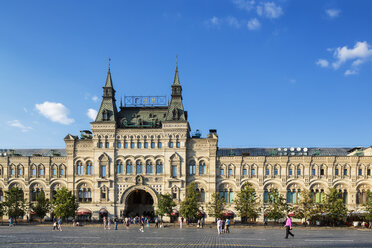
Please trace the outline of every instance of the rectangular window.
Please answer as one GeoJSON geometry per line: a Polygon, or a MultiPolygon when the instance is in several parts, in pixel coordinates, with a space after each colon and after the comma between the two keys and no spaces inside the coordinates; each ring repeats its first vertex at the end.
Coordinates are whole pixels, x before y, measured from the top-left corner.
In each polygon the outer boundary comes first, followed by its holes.
{"type": "Polygon", "coordinates": [[[301,174],[301,169],[297,169],[297,175],[300,176],[301,174]]]}
{"type": "Polygon", "coordinates": [[[144,148],[148,148],[148,142],[145,142],[144,144],[144,148]]]}
{"type": "Polygon", "coordinates": [[[266,175],[268,176],[270,174],[269,169],[266,169],[266,175]]]}
{"type": "Polygon", "coordinates": [[[151,142],[151,148],[155,148],[155,143],[153,142],[151,142]]]}
{"type": "Polygon", "coordinates": [[[142,143],[140,142],[137,143],[137,148],[141,148],[142,147],[142,143]]]}
{"type": "Polygon", "coordinates": [[[43,169],[40,169],[40,176],[43,176],[43,169]]]}
{"type": "Polygon", "coordinates": [[[61,169],[60,174],[62,177],[64,174],[64,169],[61,169]]]}
{"type": "Polygon", "coordinates": [[[324,174],[324,169],[321,169],[320,171],[320,175],[323,176],[324,174]]]}
{"type": "Polygon", "coordinates": [[[339,174],[339,173],[338,169],[335,169],[335,175],[338,176],[339,174]]]}
{"type": "Polygon", "coordinates": [[[177,166],[172,166],[172,175],[170,176],[174,177],[177,177],[177,166]]]}
{"type": "Polygon", "coordinates": [[[255,169],[251,169],[251,175],[254,176],[255,176],[255,169]]]}
{"type": "Polygon", "coordinates": [[[176,147],[179,148],[180,148],[180,142],[176,142],[176,147]]]}
{"type": "Polygon", "coordinates": [[[135,148],[135,143],[133,142],[131,142],[131,147],[132,149],[135,148]]]}
{"type": "Polygon", "coordinates": [[[289,169],[289,176],[292,176],[292,169],[289,169]]]}
{"type": "Polygon", "coordinates": [[[369,169],[367,169],[367,176],[370,176],[371,174],[371,170],[369,169]]]}
{"type": "Polygon", "coordinates": [[[274,175],[278,175],[278,170],[276,169],[274,169],[274,175]]]}
{"type": "Polygon", "coordinates": [[[220,169],[220,175],[223,176],[224,174],[224,169],[220,169]]]}
{"type": "Polygon", "coordinates": [[[362,174],[362,169],[359,169],[358,171],[358,175],[361,176],[362,174]]]}
{"type": "Polygon", "coordinates": [[[125,142],[124,144],[124,148],[128,148],[128,142],[125,142]]]}
{"type": "Polygon", "coordinates": [[[232,169],[228,169],[228,173],[231,177],[233,174],[233,170],[232,169]]]}
{"type": "Polygon", "coordinates": [[[342,175],[347,176],[347,169],[344,169],[344,174],[342,175]]]}
{"type": "Polygon", "coordinates": [[[316,173],[315,169],[312,169],[312,174],[314,177],[316,173]]]}
{"type": "Polygon", "coordinates": [[[169,148],[173,148],[173,142],[169,142],[169,148]]]}
{"type": "Polygon", "coordinates": [[[158,148],[162,148],[162,143],[160,142],[158,142],[158,148]]]}
{"type": "Polygon", "coordinates": [[[14,177],[15,171],[14,169],[13,169],[11,169],[11,175],[13,175],[14,177]]]}
{"type": "MultiPolygon", "coordinates": [[[[32,169],[32,176],[35,176],[36,174],[36,170],[34,169],[32,169]]],[[[14,174],[14,170],[12,170],[12,174],[14,174]]]]}
{"type": "Polygon", "coordinates": [[[229,193],[229,203],[233,203],[234,197],[233,193],[231,190],[229,193]]]}
{"type": "Polygon", "coordinates": [[[243,176],[246,176],[247,174],[247,169],[243,169],[243,176]]]}
{"type": "Polygon", "coordinates": [[[121,142],[118,142],[117,144],[117,148],[121,148],[121,142]]]}
{"type": "Polygon", "coordinates": [[[102,142],[99,142],[98,145],[99,148],[102,148],[103,146],[102,142]]]}
{"type": "Polygon", "coordinates": [[[106,148],[109,148],[109,142],[106,142],[105,145],[106,148]]]}
{"type": "Polygon", "coordinates": [[[102,166],[101,169],[102,177],[106,177],[106,166],[102,166]]]}

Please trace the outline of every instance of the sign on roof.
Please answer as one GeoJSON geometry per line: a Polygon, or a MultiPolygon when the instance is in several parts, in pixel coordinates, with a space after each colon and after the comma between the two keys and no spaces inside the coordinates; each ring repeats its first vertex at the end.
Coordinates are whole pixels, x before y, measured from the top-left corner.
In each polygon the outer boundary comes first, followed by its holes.
{"type": "Polygon", "coordinates": [[[124,99],[124,105],[127,106],[167,106],[167,101],[166,96],[125,96],[124,99]]]}

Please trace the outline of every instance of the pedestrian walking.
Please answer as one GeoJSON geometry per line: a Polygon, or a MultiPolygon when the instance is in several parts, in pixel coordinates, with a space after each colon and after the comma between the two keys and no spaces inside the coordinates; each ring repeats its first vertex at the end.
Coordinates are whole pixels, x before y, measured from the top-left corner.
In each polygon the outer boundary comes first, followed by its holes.
{"type": "Polygon", "coordinates": [[[286,234],[285,239],[288,239],[288,235],[292,235],[290,236],[294,237],[294,234],[289,230],[292,230],[292,223],[291,219],[289,215],[287,215],[286,224],[285,222],[286,234]]]}
{"type": "Polygon", "coordinates": [[[226,222],[226,228],[225,229],[226,233],[230,233],[229,226],[230,228],[230,219],[227,219],[226,222]]]}
{"type": "Polygon", "coordinates": [[[61,231],[62,231],[62,219],[63,218],[59,217],[57,222],[58,226],[58,230],[61,231]]]}
{"type": "Polygon", "coordinates": [[[131,221],[130,218],[126,218],[126,224],[125,222],[126,228],[127,229],[129,229],[130,221],[131,221]]]}
{"type": "Polygon", "coordinates": [[[107,225],[108,230],[112,229],[111,228],[111,218],[108,218],[107,225]]]}
{"type": "Polygon", "coordinates": [[[144,218],[141,217],[140,222],[140,227],[139,231],[142,232],[144,232],[144,218]]]}
{"type": "Polygon", "coordinates": [[[115,216],[114,221],[115,230],[118,230],[118,221],[119,221],[117,216],[115,216]]]}
{"type": "Polygon", "coordinates": [[[221,233],[224,233],[225,231],[225,220],[223,219],[221,219],[221,233]]]}
{"type": "Polygon", "coordinates": [[[105,231],[107,228],[107,218],[105,215],[103,218],[103,225],[105,231]]]}
{"type": "Polygon", "coordinates": [[[218,218],[217,221],[217,227],[218,235],[222,234],[221,233],[222,224],[222,220],[218,218]]]}
{"type": "Polygon", "coordinates": [[[57,218],[55,217],[53,217],[53,229],[51,230],[55,231],[53,230],[58,230],[57,222],[57,218]]]}
{"type": "Polygon", "coordinates": [[[9,220],[9,227],[14,227],[14,222],[12,217],[10,217],[9,220]]]}
{"type": "Polygon", "coordinates": [[[202,218],[201,221],[201,227],[204,228],[204,224],[205,224],[204,218],[202,218]]]}
{"type": "Polygon", "coordinates": [[[181,217],[180,225],[180,229],[184,228],[183,227],[183,223],[184,219],[185,218],[181,217]]]}
{"type": "Polygon", "coordinates": [[[159,222],[158,217],[155,217],[155,227],[158,228],[159,228],[159,222]]]}

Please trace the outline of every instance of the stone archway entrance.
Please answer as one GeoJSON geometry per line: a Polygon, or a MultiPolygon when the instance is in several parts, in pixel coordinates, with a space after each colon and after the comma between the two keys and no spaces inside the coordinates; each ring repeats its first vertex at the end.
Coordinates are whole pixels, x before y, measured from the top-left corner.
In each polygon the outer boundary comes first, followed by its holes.
{"type": "Polygon", "coordinates": [[[142,216],[153,217],[154,215],[154,200],[150,193],[144,190],[140,189],[135,189],[137,190],[134,190],[130,193],[129,194],[125,200],[125,204],[126,208],[125,207],[124,215],[129,217],[142,216]]]}

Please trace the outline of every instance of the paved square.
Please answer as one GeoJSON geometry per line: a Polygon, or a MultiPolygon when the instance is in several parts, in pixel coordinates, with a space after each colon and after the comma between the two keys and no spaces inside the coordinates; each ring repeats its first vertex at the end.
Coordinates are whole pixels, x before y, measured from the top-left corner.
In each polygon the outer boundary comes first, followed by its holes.
{"type": "Polygon", "coordinates": [[[267,247],[372,247],[372,232],[359,230],[347,229],[312,229],[298,228],[294,230],[295,238],[284,239],[284,229],[242,228],[232,229],[232,233],[218,236],[215,228],[196,229],[190,228],[185,228],[181,230],[177,228],[167,228],[161,229],[149,228],[145,228],[145,232],[139,232],[137,226],[132,225],[128,231],[121,225],[119,230],[104,230],[100,227],[63,227],[63,232],[53,231],[51,226],[18,226],[11,228],[4,226],[0,226],[0,247],[7,247],[11,248],[20,247],[38,247],[42,248],[49,247],[160,247],[267,247]]]}

